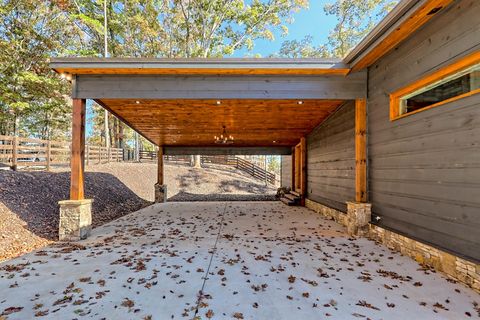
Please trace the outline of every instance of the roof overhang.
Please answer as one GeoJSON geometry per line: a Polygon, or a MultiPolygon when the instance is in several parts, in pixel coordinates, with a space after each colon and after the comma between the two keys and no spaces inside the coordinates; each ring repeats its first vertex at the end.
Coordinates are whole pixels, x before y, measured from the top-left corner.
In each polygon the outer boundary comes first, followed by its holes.
{"type": "Polygon", "coordinates": [[[112,74],[119,75],[132,74],[151,75],[347,75],[351,69],[339,59],[283,59],[261,58],[250,58],[236,59],[232,58],[214,59],[200,59],[124,58],[52,58],[50,65],[56,72],[77,75],[85,75],[89,74],[104,75],[112,74]]]}
{"type": "Polygon", "coordinates": [[[235,138],[234,148],[257,147],[290,147],[294,145],[340,106],[345,101],[366,97],[366,72],[350,73],[341,61],[329,59],[190,59],[143,59],[61,58],[52,60],[51,67],[58,72],[72,74],[72,99],[93,99],[154,144],[172,147],[215,147],[214,135],[220,135],[223,125],[235,138]]]}

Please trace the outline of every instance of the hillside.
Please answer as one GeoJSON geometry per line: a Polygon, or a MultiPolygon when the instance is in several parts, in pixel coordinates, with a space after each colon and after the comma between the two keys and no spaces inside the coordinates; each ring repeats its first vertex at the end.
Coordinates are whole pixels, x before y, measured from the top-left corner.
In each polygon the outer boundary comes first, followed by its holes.
{"type": "MultiPolygon", "coordinates": [[[[58,232],[58,201],[68,199],[69,185],[69,172],[64,169],[58,169],[52,172],[34,171],[0,171],[0,261],[28,252],[56,240],[58,232]]],[[[93,198],[93,225],[96,227],[151,204],[154,196],[153,187],[156,177],[156,163],[111,163],[87,167],[85,185],[86,198],[93,198]]],[[[165,177],[168,188],[169,201],[241,200],[272,200],[275,188],[265,187],[262,182],[256,181],[245,174],[232,168],[221,166],[214,166],[199,169],[183,165],[167,164],[165,168],[165,177]]]]}

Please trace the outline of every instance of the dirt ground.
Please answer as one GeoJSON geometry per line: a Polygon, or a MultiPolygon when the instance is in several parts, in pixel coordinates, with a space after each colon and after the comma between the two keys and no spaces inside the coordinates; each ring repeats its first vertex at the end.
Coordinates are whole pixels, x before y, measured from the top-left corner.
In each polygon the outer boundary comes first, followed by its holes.
{"type": "MultiPolygon", "coordinates": [[[[18,256],[44,246],[56,240],[58,236],[58,201],[68,199],[69,187],[69,172],[65,167],[50,172],[40,171],[0,171],[0,261],[18,256]]],[[[149,205],[154,197],[153,187],[156,179],[156,163],[111,163],[87,167],[86,172],[85,187],[86,197],[94,199],[92,216],[94,228],[149,205]]],[[[272,197],[276,189],[267,186],[232,168],[221,166],[198,169],[179,164],[177,165],[167,164],[165,168],[165,175],[170,201],[227,200],[246,200],[245,197],[255,197],[248,200],[265,200],[272,197]]]]}

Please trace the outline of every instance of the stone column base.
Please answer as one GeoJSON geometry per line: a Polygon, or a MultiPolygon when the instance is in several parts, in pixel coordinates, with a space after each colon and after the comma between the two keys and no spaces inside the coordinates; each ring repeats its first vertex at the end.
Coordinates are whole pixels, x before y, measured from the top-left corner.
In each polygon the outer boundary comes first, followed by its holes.
{"type": "Polygon", "coordinates": [[[59,241],[76,241],[85,239],[91,234],[92,216],[91,208],[93,200],[91,199],[85,199],[83,200],[65,200],[59,202],[60,208],[59,233],[59,241]]]}
{"type": "Polygon", "coordinates": [[[167,185],[163,185],[155,184],[155,203],[162,203],[166,202],[167,198],[167,185]]]}
{"type": "Polygon", "coordinates": [[[368,235],[369,231],[369,223],[371,220],[371,204],[369,203],[347,202],[347,217],[346,221],[347,233],[351,236],[364,236],[368,235]]]}

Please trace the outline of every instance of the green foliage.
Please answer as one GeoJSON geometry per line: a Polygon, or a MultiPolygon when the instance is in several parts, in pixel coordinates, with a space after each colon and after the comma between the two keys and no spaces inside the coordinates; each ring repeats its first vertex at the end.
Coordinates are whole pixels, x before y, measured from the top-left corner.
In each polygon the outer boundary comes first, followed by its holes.
{"type": "Polygon", "coordinates": [[[267,160],[267,171],[272,172],[273,172],[278,175],[279,174],[280,174],[281,169],[281,165],[280,156],[269,156],[267,160]]]}
{"type": "Polygon", "coordinates": [[[330,33],[328,39],[328,44],[330,55],[336,57],[345,57],[351,49],[374,27],[375,23],[389,11],[399,0],[338,0],[334,3],[325,5],[324,10],[327,15],[336,15],[338,23],[330,33]]]}
{"type": "Polygon", "coordinates": [[[324,6],[324,10],[327,15],[333,15],[337,18],[337,23],[334,28],[330,31],[327,43],[317,46],[313,46],[313,37],[310,35],[301,40],[291,40],[283,42],[279,52],[279,56],[295,58],[306,57],[333,57],[340,58],[345,57],[352,48],[361,41],[380,19],[384,17],[400,0],[337,0],[332,3],[328,3],[324,6]]]}
{"type": "Polygon", "coordinates": [[[294,58],[305,58],[320,57],[324,57],[329,55],[328,49],[324,46],[315,46],[313,43],[313,37],[309,35],[300,40],[288,40],[283,42],[278,55],[283,57],[294,58]]]}
{"type": "Polygon", "coordinates": [[[44,138],[63,133],[68,125],[67,100],[69,85],[53,73],[48,66],[48,56],[53,55],[61,55],[66,47],[74,37],[73,29],[66,27],[67,21],[62,13],[48,1],[22,0],[5,0],[0,5],[0,114],[0,134],[13,134],[15,130],[44,138]]]}
{"type": "MultiPolygon", "coordinates": [[[[270,0],[266,1],[254,0],[249,1],[239,0],[113,0],[108,2],[108,34],[109,52],[115,57],[130,56],[157,57],[219,57],[232,54],[237,50],[244,48],[252,50],[256,39],[274,39],[273,32],[277,29],[284,30],[293,13],[308,5],[308,0],[270,0]]],[[[70,18],[89,38],[89,42],[84,44],[86,49],[101,55],[103,46],[103,0],[76,0],[74,5],[65,6],[64,9],[70,18]]]]}

